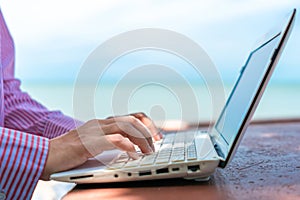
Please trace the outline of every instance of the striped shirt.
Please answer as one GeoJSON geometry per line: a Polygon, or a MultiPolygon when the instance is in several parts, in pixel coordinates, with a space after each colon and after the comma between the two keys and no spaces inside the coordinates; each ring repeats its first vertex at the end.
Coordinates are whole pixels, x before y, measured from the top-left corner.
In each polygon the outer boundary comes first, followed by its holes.
{"type": "Polygon", "coordinates": [[[49,138],[53,138],[62,134],[75,127],[75,121],[71,118],[64,115],[58,111],[50,111],[45,107],[33,99],[26,93],[20,90],[20,81],[14,77],[14,67],[15,57],[13,40],[9,32],[0,9],[0,198],[6,196],[6,199],[30,199],[34,189],[43,171],[48,152],[49,138]]]}

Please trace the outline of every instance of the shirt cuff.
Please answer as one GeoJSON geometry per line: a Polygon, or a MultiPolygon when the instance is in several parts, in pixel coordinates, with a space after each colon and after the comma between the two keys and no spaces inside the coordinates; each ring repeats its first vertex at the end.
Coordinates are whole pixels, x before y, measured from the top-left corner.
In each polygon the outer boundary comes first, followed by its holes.
{"type": "Polygon", "coordinates": [[[38,181],[43,171],[45,166],[48,153],[49,144],[49,140],[46,138],[22,132],[4,128],[0,127],[1,137],[0,145],[1,151],[0,150],[1,163],[1,168],[0,175],[1,179],[0,184],[0,190],[5,193],[7,199],[30,199],[38,181]]]}

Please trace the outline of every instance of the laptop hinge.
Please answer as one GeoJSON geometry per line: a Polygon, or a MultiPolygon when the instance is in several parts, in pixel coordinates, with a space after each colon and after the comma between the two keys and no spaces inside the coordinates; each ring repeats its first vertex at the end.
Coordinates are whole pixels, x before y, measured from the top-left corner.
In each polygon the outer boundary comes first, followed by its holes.
{"type": "Polygon", "coordinates": [[[225,161],[225,157],[224,153],[223,153],[221,148],[220,147],[216,142],[214,145],[214,147],[215,149],[220,159],[220,160],[225,161]]]}

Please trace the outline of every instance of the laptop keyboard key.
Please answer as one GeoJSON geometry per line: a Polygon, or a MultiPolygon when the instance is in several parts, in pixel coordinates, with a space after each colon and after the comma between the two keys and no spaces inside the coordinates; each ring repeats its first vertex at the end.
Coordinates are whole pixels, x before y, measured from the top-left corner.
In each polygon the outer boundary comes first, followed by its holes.
{"type": "Polygon", "coordinates": [[[152,155],[147,155],[142,158],[144,159],[142,159],[140,164],[141,166],[148,165],[152,165],[154,163],[156,156],[156,154],[150,154],[152,155]]]}
{"type": "Polygon", "coordinates": [[[123,167],[125,163],[123,162],[119,162],[121,163],[113,163],[108,165],[108,169],[119,169],[123,167]]]}
{"type": "Polygon", "coordinates": [[[126,163],[124,167],[126,168],[130,168],[139,166],[139,164],[141,160],[141,158],[140,158],[136,160],[130,160],[126,163]]]}
{"type": "Polygon", "coordinates": [[[194,140],[192,143],[187,145],[187,160],[196,160],[197,158],[197,156],[195,143],[194,140]]]}
{"type": "Polygon", "coordinates": [[[128,157],[127,153],[122,154],[119,158],[114,161],[114,163],[109,165],[109,168],[115,169],[124,168],[131,168],[141,166],[153,165],[158,164],[168,164],[171,162],[183,162],[193,160],[197,160],[197,155],[194,137],[196,135],[191,132],[187,132],[186,135],[182,133],[170,134],[166,134],[163,140],[155,143],[156,148],[157,152],[149,155],[145,155],[141,154],[140,159],[134,160],[128,157]]]}

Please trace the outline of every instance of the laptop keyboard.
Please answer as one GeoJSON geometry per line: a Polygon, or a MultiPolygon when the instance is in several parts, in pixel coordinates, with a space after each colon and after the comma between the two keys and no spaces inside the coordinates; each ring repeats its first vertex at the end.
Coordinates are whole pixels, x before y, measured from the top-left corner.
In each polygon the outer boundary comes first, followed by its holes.
{"type": "Polygon", "coordinates": [[[154,143],[156,152],[148,155],[143,154],[139,151],[139,158],[135,160],[129,157],[126,152],[123,153],[117,158],[110,163],[109,162],[108,168],[112,169],[131,168],[141,166],[153,165],[158,164],[167,164],[179,162],[183,162],[188,161],[197,160],[197,154],[194,136],[196,131],[188,131],[186,132],[182,132],[172,133],[166,134],[162,140],[154,143]]]}

